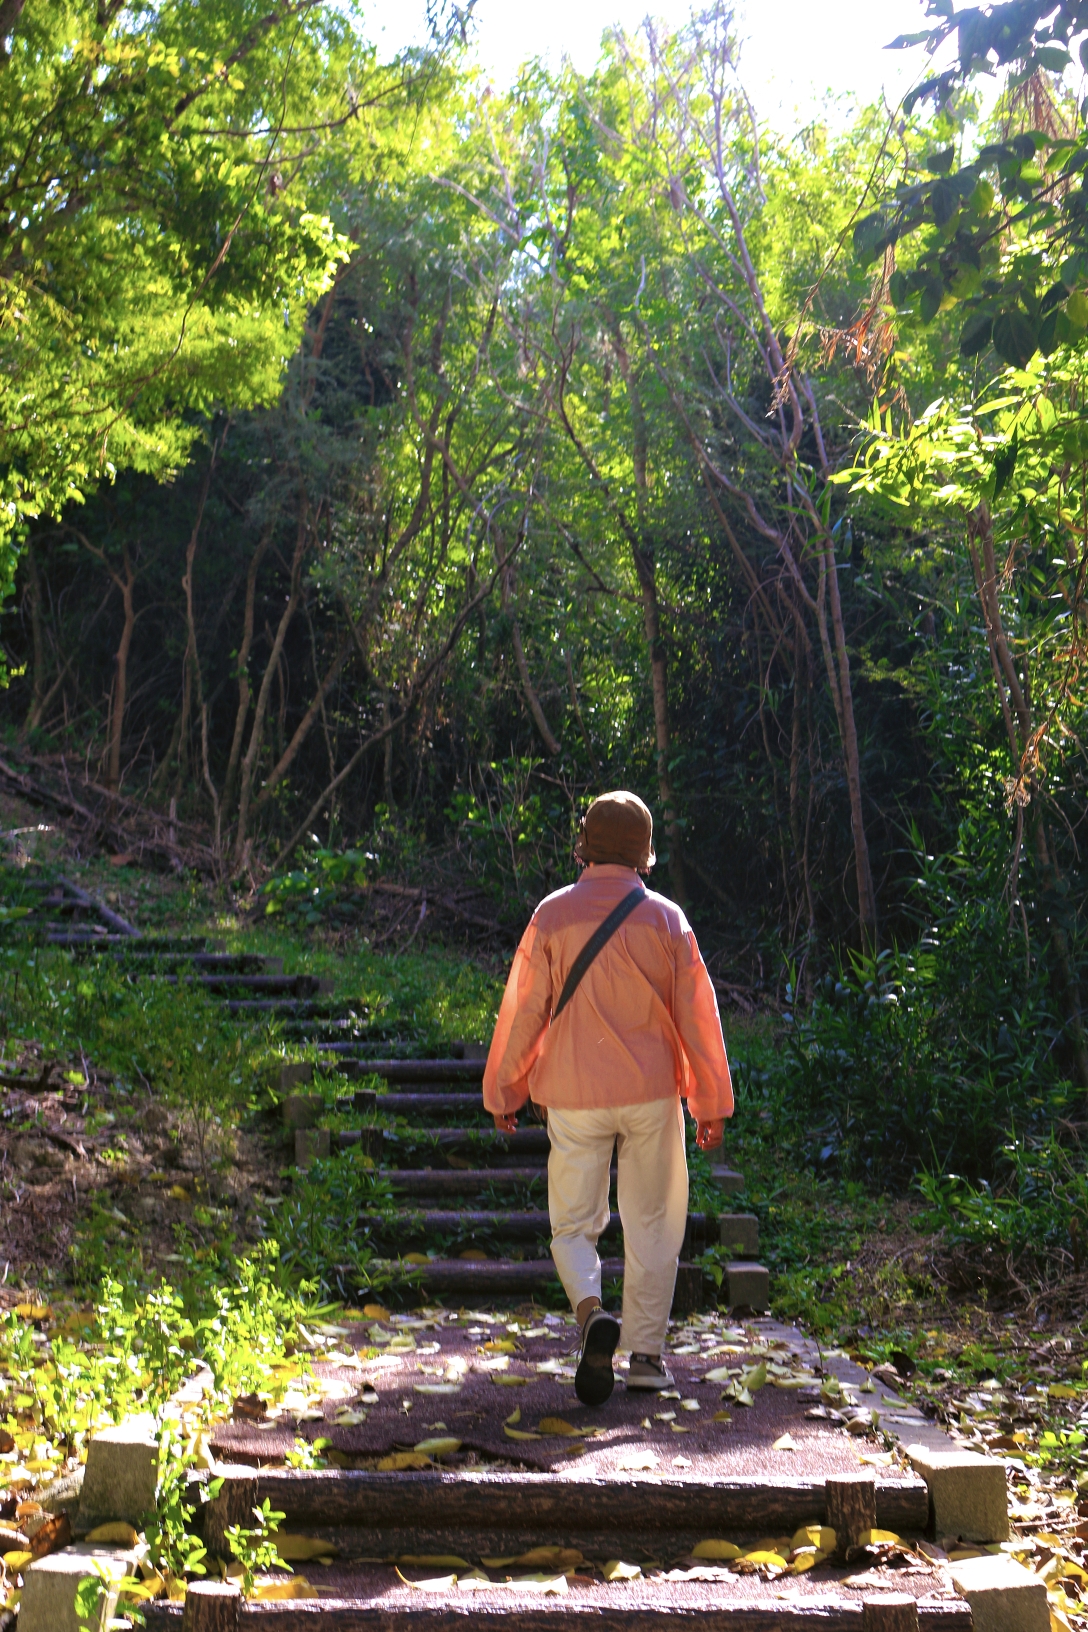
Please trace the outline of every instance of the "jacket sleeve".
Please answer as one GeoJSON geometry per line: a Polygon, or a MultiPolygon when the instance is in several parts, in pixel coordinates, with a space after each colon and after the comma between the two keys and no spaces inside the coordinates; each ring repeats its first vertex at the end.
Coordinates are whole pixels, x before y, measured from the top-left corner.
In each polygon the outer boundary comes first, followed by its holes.
{"type": "Polygon", "coordinates": [[[680,1035],[688,1068],[687,1096],[689,1113],[696,1119],[707,1121],[732,1116],[734,1107],[731,1079],[715,992],[692,931],[686,927],[677,946],[674,1022],[680,1035]]]}
{"type": "Polygon", "coordinates": [[[530,923],[516,952],[504,993],[490,1047],[483,1080],[483,1098],[485,1109],[492,1114],[508,1114],[520,1108],[529,1098],[529,1073],[541,1050],[551,1019],[552,977],[545,942],[535,918],[530,923]]]}

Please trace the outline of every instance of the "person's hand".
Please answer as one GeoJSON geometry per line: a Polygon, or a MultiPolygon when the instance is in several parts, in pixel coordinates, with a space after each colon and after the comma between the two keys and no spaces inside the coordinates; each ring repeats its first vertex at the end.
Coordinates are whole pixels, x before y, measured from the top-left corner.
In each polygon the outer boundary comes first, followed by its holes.
{"type": "Polygon", "coordinates": [[[722,1144],[724,1132],[724,1118],[717,1118],[710,1120],[697,1120],[696,1141],[697,1148],[703,1151],[707,1151],[719,1148],[722,1144]]]}
{"type": "Polygon", "coordinates": [[[493,1113],[494,1126],[498,1132],[512,1134],[517,1130],[517,1119],[514,1113],[501,1114],[493,1113]]]}

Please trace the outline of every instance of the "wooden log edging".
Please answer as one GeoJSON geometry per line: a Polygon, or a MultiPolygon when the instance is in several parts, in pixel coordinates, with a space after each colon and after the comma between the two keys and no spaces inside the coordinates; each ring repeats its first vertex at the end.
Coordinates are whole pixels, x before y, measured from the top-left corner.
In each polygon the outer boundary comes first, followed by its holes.
{"type": "MultiPolygon", "coordinates": [[[[273,1509],[287,1513],[286,1527],[360,1531],[370,1555],[386,1550],[382,1540],[385,1532],[409,1532],[418,1540],[428,1534],[527,1537],[526,1546],[553,1537],[582,1543],[591,1533],[625,1536],[630,1546],[646,1535],[655,1543],[701,1539],[707,1535],[796,1529],[804,1523],[827,1522],[827,1496],[825,1480],[760,1476],[685,1481],[653,1477],[571,1480],[538,1474],[458,1474],[329,1470],[239,1469],[227,1470],[219,1496],[204,1509],[204,1540],[210,1552],[224,1556],[226,1527],[247,1521],[251,1510],[268,1498],[273,1509]]],[[[928,1521],[928,1489],[916,1475],[874,1482],[877,1524],[900,1534],[923,1531],[928,1521]]]]}
{"type": "MultiPolygon", "coordinates": [[[[572,1603],[569,1596],[542,1603],[524,1601],[516,1606],[487,1607],[475,1594],[463,1603],[443,1597],[431,1602],[412,1601],[399,1605],[335,1598],[242,1604],[237,1625],[242,1632],[432,1632],[448,1632],[475,1622],[488,1632],[555,1632],[560,1624],[565,1632],[659,1632],[678,1623],[702,1632],[870,1632],[891,1624],[859,1597],[847,1598],[830,1593],[799,1601],[735,1603],[603,1605],[572,1603]]],[[[917,1601],[918,1632],[971,1632],[973,1617],[967,1601],[950,1597],[917,1601]]],[[[182,1632],[182,1606],[154,1601],[145,1607],[147,1632],[182,1632]]],[[[197,1621],[186,1625],[185,1632],[220,1632],[197,1621]]]]}

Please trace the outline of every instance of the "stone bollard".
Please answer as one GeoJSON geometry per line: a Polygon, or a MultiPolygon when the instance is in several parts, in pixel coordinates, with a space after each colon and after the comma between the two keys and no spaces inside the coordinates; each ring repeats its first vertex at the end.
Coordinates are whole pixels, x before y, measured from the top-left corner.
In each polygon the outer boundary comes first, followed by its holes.
{"type": "Polygon", "coordinates": [[[314,1068],[312,1062],[281,1062],[272,1068],[272,1087],[282,1095],[299,1086],[312,1083],[314,1068]]]}
{"type": "Polygon", "coordinates": [[[970,1542],[1001,1542],[1009,1538],[1007,1482],[1004,1464],[997,1459],[968,1451],[935,1451],[916,1443],[905,1448],[914,1470],[925,1480],[929,1492],[936,1538],[951,1537],[970,1542]]]}
{"type": "Polygon", "coordinates": [[[85,1474],[80,1492],[77,1526],[83,1533],[106,1521],[121,1520],[138,1527],[155,1505],[158,1467],[158,1443],[155,1419],[149,1414],[133,1417],[97,1433],[89,1443],[85,1474]]]}
{"type": "Polygon", "coordinates": [[[724,1277],[728,1307],[745,1306],[757,1311],[766,1310],[769,1305],[769,1272],[764,1265],[741,1260],[734,1260],[724,1266],[724,1277]]]}
{"type": "Polygon", "coordinates": [[[54,1553],[28,1566],[25,1571],[18,1618],[19,1632],[78,1632],[89,1627],[91,1632],[105,1632],[116,1614],[118,1591],[117,1583],[135,1568],[135,1555],[113,1553],[100,1548],[75,1547],[54,1553]],[[98,1577],[101,1582],[94,1616],[88,1621],[76,1612],[76,1595],[82,1582],[98,1577]]]}
{"type": "Polygon", "coordinates": [[[308,1094],[290,1094],[282,1102],[283,1128],[289,1133],[299,1129],[313,1128],[318,1124],[325,1111],[325,1103],[322,1095],[308,1094]]]}
{"type": "Polygon", "coordinates": [[[1037,1575],[1006,1555],[985,1555],[951,1564],[949,1568],[955,1588],[969,1603],[972,1611],[974,1632],[1049,1632],[1052,1625],[1046,1585],[1037,1575]]]}
{"type": "Polygon", "coordinates": [[[313,1165],[314,1161],[329,1158],[331,1151],[331,1131],[327,1128],[296,1128],[295,1135],[295,1166],[304,1173],[313,1165]]]}
{"type": "Polygon", "coordinates": [[[727,1213],[719,1215],[720,1245],[736,1250],[743,1258],[754,1260],[759,1256],[759,1224],[756,1215],[727,1213]]]}

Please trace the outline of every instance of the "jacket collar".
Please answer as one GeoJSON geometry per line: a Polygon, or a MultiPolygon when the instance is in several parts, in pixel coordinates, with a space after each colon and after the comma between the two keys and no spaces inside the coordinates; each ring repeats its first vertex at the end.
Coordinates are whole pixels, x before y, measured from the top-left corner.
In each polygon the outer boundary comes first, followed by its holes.
{"type": "Polygon", "coordinates": [[[605,864],[591,863],[584,868],[577,882],[578,886],[613,880],[620,880],[645,889],[645,883],[635,869],[619,864],[605,864]]]}

